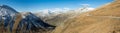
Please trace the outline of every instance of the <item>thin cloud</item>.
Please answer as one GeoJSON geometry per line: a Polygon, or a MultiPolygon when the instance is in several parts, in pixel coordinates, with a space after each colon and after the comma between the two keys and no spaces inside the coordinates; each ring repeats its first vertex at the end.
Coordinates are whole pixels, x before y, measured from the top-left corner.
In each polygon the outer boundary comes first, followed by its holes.
{"type": "Polygon", "coordinates": [[[89,7],[91,5],[89,4],[79,4],[83,7],[89,7]]]}
{"type": "Polygon", "coordinates": [[[71,9],[69,8],[54,8],[50,9],[44,9],[39,11],[45,13],[51,12],[56,13],[69,11],[71,9]]]}

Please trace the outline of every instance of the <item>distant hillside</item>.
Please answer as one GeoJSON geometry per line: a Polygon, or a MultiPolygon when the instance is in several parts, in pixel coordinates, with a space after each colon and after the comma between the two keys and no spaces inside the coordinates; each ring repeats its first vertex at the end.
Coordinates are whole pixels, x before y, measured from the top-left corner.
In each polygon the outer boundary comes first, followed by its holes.
{"type": "MultiPolygon", "coordinates": [[[[49,12],[46,12],[47,14],[45,14],[41,12],[38,12],[38,13],[34,13],[37,16],[39,17],[47,23],[51,24],[51,25],[59,26],[62,23],[71,18],[75,17],[81,14],[90,11],[90,10],[94,10],[94,8],[84,7],[78,9],[75,9],[75,10],[70,10],[65,12],[57,11],[56,12],[53,12],[49,10],[49,12]]],[[[44,12],[44,11],[43,12],[44,12]]]]}
{"type": "Polygon", "coordinates": [[[108,4],[96,9],[96,10],[89,12],[84,13],[76,17],[69,19],[65,22],[56,28],[53,32],[54,33],[120,33],[120,0],[118,0],[113,2],[112,2],[108,4]]]}

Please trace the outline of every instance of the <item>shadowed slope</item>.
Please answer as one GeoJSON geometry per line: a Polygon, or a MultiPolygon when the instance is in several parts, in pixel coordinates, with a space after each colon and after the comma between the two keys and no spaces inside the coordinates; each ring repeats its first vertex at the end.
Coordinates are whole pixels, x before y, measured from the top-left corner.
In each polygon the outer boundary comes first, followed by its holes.
{"type": "Polygon", "coordinates": [[[29,12],[24,14],[25,13],[21,14],[23,13],[20,14],[20,13],[16,11],[12,8],[6,5],[2,5],[1,7],[0,5],[0,26],[1,26],[0,30],[1,28],[0,32],[3,33],[43,33],[45,30],[45,32],[49,32],[49,29],[51,31],[56,27],[51,25],[50,25],[46,23],[43,22],[45,21],[43,21],[37,17],[33,14],[29,12]]]}
{"type": "Polygon", "coordinates": [[[23,17],[19,24],[17,29],[19,30],[17,31],[27,32],[25,33],[30,33],[31,30],[32,32],[31,33],[33,32],[34,33],[33,31],[37,32],[37,31],[42,33],[42,32],[46,31],[46,32],[50,30],[52,30],[56,27],[51,25],[50,25],[46,23],[37,17],[33,14],[29,12],[24,13],[22,15],[23,17]],[[41,31],[42,30],[44,31],[41,31]]]}

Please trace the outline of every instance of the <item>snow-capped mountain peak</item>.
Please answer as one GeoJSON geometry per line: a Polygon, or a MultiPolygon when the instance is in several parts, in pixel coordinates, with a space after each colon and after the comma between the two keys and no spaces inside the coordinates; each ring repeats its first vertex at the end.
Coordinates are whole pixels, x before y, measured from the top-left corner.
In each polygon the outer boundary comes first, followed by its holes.
{"type": "Polygon", "coordinates": [[[19,13],[17,11],[10,7],[6,5],[1,5],[0,8],[0,16],[3,16],[8,15],[13,16],[17,13],[19,13]]]}
{"type": "Polygon", "coordinates": [[[56,27],[51,25],[50,25],[46,23],[39,18],[35,15],[30,12],[24,12],[20,13],[15,10],[12,8],[6,5],[1,5],[0,8],[0,25],[3,24],[5,25],[3,25],[5,29],[12,31],[13,29],[11,28],[14,28],[14,24],[18,26],[16,27],[19,27],[15,29],[18,31],[20,31],[16,29],[22,29],[22,27],[23,27],[27,28],[24,30],[27,30],[25,31],[30,30],[28,31],[38,29],[40,28],[45,29],[54,29],[56,27]],[[22,16],[22,18],[20,18],[18,17],[22,16]],[[20,22],[17,24],[16,23],[16,22],[20,22]],[[20,15],[20,16],[17,15],[21,14],[20,15]],[[21,20],[19,21],[16,20],[21,20]],[[53,27],[51,28],[48,27],[53,27]],[[2,21],[2,22],[1,23],[1,21],[2,21]],[[35,29],[33,29],[33,28],[34,28],[35,29]]]}

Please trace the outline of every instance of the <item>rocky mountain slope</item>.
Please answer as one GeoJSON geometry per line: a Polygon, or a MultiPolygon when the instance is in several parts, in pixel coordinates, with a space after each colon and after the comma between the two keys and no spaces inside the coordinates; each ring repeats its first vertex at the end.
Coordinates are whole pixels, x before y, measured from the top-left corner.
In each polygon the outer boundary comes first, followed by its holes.
{"type": "Polygon", "coordinates": [[[0,8],[0,32],[3,33],[41,33],[46,32],[50,30],[52,30],[56,27],[51,25],[50,25],[46,23],[38,17],[35,15],[29,12],[24,13],[20,13],[15,10],[12,8],[6,5],[1,5],[0,8]]]}
{"type": "Polygon", "coordinates": [[[89,12],[84,13],[76,17],[69,19],[65,22],[56,28],[53,32],[54,33],[120,33],[120,12],[119,14],[120,10],[119,12],[120,6],[120,0],[117,0],[101,7],[96,9],[96,10],[89,12]]]}
{"type": "Polygon", "coordinates": [[[10,30],[12,30],[12,27],[17,14],[18,14],[18,12],[12,8],[6,5],[1,5],[0,8],[0,19],[1,17],[0,22],[1,20],[0,24],[4,24],[4,27],[6,30],[8,26],[10,26],[10,30]],[[3,19],[4,22],[2,22],[3,19]]]}

